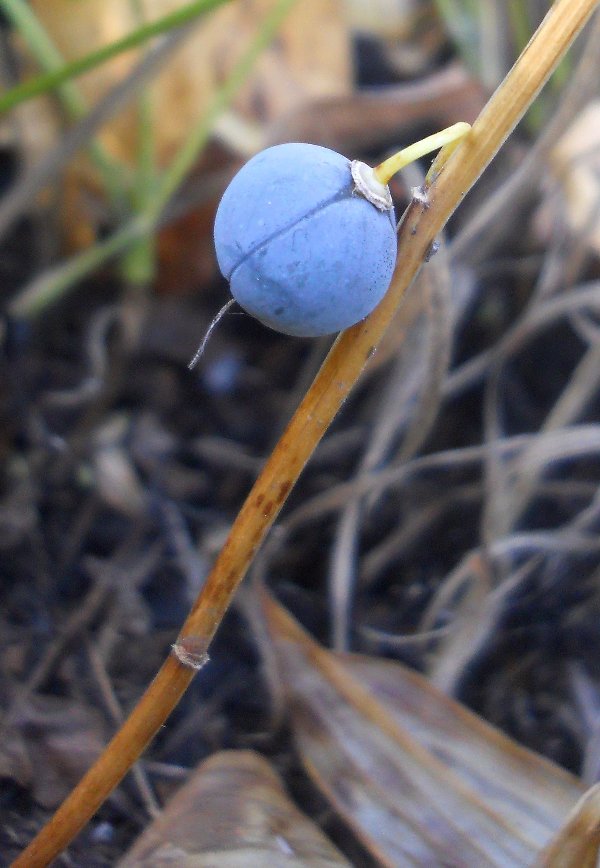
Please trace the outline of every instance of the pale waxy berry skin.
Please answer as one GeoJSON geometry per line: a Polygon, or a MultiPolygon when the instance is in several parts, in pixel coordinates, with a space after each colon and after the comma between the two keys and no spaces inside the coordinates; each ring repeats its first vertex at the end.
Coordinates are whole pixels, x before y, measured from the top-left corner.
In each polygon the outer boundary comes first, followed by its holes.
{"type": "Polygon", "coordinates": [[[221,271],[230,284],[232,295],[243,309],[271,328],[290,335],[313,337],[337,332],[354,324],[369,314],[382,298],[390,283],[396,260],[397,243],[394,210],[379,210],[356,191],[348,159],[329,149],[309,144],[291,143],[271,147],[255,155],[234,177],[224,194],[216,215],[214,233],[217,258],[221,271]]]}

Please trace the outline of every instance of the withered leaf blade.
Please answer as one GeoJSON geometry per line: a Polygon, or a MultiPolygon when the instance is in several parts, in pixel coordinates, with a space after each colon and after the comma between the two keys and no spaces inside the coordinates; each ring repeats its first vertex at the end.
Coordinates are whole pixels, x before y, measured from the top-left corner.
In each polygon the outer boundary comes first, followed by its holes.
{"type": "MultiPolygon", "coordinates": [[[[257,149],[264,147],[264,130],[275,119],[313,100],[349,94],[352,87],[351,42],[342,0],[304,0],[293,7],[282,24],[277,37],[263,51],[228,110],[213,122],[214,135],[232,152],[249,158],[248,141],[257,149]]],[[[151,143],[158,171],[167,168],[199,119],[205,116],[274,5],[272,0],[253,0],[249,2],[223,4],[189,26],[189,34],[144,90],[151,126],[151,143]]],[[[113,0],[32,0],[31,7],[66,63],[100,49],[136,30],[141,24],[154,22],[182,8],[182,0],[140,0],[136,3],[113,0]]],[[[70,250],[88,246],[97,235],[105,188],[96,167],[81,154],[68,167],[64,176],[63,200],[60,212],[65,243],[70,250]]],[[[142,138],[149,133],[139,121],[139,106],[134,99],[101,127],[97,139],[106,154],[124,170],[124,178],[138,165],[142,138]]],[[[86,107],[93,107],[132,72],[148,45],[115,56],[77,79],[74,83],[86,107]]],[[[170,287],[176,286],[174,271],[186,286],[197,288],[197,280],[188,276],[198,258],[197,232],[188,232],[184,222],[175,238],[188,254],[180,269],[171,259],[170,236],[159,252],[166,263],[170,287]]],[[[212,219],[215,203],[211,203],[211,219],[205,221],[201,212],[197,231],[207,225],[202,251],[211,265],[207,279],[212,273],[212,219]]],[[[40,155],[36,142],[41,137],[35,125],[28,138],[25,161],[34,164],[40,155]]],[[[47,126],[59,136],[61,112],[49,112],[47,126]]],[[[171,255],[182,256],[178,248],[171,255]]]]}
{"type": "Polygon", "coordinates": [[[291,803],[279,778],[265,759],[251,751],[225,751],[213,755],[199,766],[157,819],[147,828],[119,864],[120,868],[171,868],[176,865],[180,868],[261,868],[291,868],[305,866],[331,868],[350,865],[318,828],[291,803]]]}
{"type": "MultiPolygon", "coordinates": [[[[283,23],[277,39],[265,49],[233,104],[232,111],[243,119],[263,123],[314,98],[349,93],[352,84],[351,43],[341,0],[305,0],[292,9],[283,23]]],[[[168,164],[194,124],[210,107],[217,92],[233,69],[273,6],[272,0],[255,0],[251,3],[226,3],[200,19],[190,30],[189,38],[179,46],[168,64],[146,89],[152,106],[156,155],[160,167],[168,164]]],[[[138,4],[124,3],[120,0],[84,0],[75,4],[68,0],[32,0],[31,6],[66,62],[99,49],[135,31],[141,24],[155,21],[182,8],[182,0],[141,0],[138,4]]],[[[146,45],[121,54],[77,79],[76,85],[87,105],[92,106],[129,73],[146,45]]],[[[135,105],[130,105],[104,127],[100,134],[102,143],[113,157],[135,166],[139,131],[135,105]]]]}
{"type": "Polygon", "coordinates": [[[590,102],[579,114],[553,148],[550,157],[552,170],[562,188],[564,195],[561,199],[561,218],[575,237],[579,238],[588,248],[596,254],[600,253],[600,217],[598,213],[598,204],[600,193],[600,98],[590,102]]]}
{"type": "Polygon", "coordinates": [[[46,808],[56,808],[101,752],[106,740],[102,717],[93,710],[71,699],[46,695],[37,695],[16,703],[3,727],[0,751],[0,776],[13,780],[21,786],[29,788],[36,802],[46,808]]]}
{"type": "Polygon", "coordinates": [[[540,855],[535,864],[536,868],[596,868],[598,861],[598,854],[600,846],[600,784],[597,784],[587,792],[573,809],[560,831],[540,855]]]}
{"type": "Polygon", "coordinates": [[[584,787],[578,780],[555,765],[520,746],[430,685],[427,680],[397,663],[354,655],[337,655],[318,646],[280,605],[264,594],[264,605],[283,683],[288,698],[295,737],[308,772],[358,838],[377,860],[386,865],[449,866],[531,866],[584,792],[584,787]]]}

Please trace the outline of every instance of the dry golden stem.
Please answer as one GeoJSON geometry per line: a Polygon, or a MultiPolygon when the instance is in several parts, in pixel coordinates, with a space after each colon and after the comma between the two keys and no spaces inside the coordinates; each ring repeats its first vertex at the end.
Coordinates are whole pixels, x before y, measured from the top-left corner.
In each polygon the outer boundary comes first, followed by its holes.
{"type": "MultiPolygon", "coordinates": [[[[229,536],[200,595],[183,626],[178,643],[206,650],[254,555],[303,468],[382,337],[405,292],[425,258],[431,244],[457,206],[502,145],[595,8],[599,0],[557,0],[502,85],[498,89],[424,197],[416,197],[408,208],[399,236],[398,262],[390,290],[375,311],[365,320],[341,334],[250,493],[234,523],[229,536]]],[[[176,705],[197,670],[171,655],[106,750],[13,866],[20,868],[35,868],[46,865],[71,841],[133,764],[176,705]]]]}

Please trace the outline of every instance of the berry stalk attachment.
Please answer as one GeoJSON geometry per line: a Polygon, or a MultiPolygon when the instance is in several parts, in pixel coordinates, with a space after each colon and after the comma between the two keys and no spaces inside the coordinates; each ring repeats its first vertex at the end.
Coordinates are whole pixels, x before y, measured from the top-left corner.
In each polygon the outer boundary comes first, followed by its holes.
{"type": "Polygon", "coordinates": [[[311,337],[339,332],[365,318],[381,301],[390,284],[397,254],[396,223],[391,195],[387,183],[396,171],[439,147],[443,148],[434,165],[440,165],[471,127],[461,122],[398,152],[374,169],[359,161],[350,162],[347,158],[327,148],[305,143],[289,143],[271,147],[254,156],[233,179],[222,198],[216,216],[214,233],[217,258],[221,271],[230,284],[232,295],[242,308],[268,326],[286,334],[311,337]]]}

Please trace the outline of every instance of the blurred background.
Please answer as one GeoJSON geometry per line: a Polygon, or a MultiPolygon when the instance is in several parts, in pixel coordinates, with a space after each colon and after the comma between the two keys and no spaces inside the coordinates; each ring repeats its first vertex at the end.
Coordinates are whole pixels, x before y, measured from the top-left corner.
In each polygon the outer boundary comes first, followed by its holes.
{"type": "MultiPolygon", "coordinates": [[[[4,312],[0,327],[3,362],[0,493],[0,705],[0,849],[9,863],[87,767],[161,665],[257,473],[322,362],[332,339],[306,340],[277,335],[239,311],[223,318],[193,374],[186,366],[229,290],[213,258],[212,223],[220,196],[237,169],[259,149],[288,140],[317,143],[373,165],[403,146],[458,121],[473,121],[551,5],[541,0],[204,0],[0,0],[0,281],[4,312]]],[[[485,175],[455,214],[356,388],[300,480],[252,572],[314,637],[337,652],[359,652],[400,662],[426,675],[435,690],[460,701],[522,744],[593,784],[600,768],[599,576],[600,380],[600,29],[592,21],[485,175]]],[[[212,646],[211,663],[201,672],[136,773],[116,792],[58,865],[113,866],[195,765],[221,749],[254,749],[270,760],[296,801],[352,864],[388,864],[357,819],[339,818],[335,804],[309,780],[297,744],[298,721],[286,723],[273,662],[277,644],[258,609],[250,578],[212,646]]],[[[391,183],[398,218],[428,167],[424,160],[391,183]]],[[[344,738],[340,731],[327,747],[334,755],[344,738]]]]}

